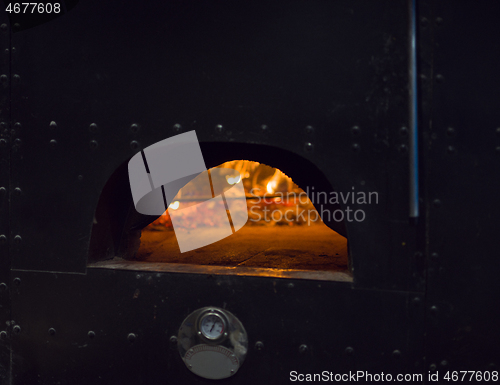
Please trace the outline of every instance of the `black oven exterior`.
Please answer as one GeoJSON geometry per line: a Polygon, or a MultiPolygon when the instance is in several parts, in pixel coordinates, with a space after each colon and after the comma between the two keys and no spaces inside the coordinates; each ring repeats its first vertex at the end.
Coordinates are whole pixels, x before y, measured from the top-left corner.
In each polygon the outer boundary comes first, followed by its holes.
{"type": "Polygon", "coordinates": [[[30,28],[1,13],[0,180],[0,373],[3,383],[22,384],[106,384],[207,383],[187,370],[171,340],[185,317],[196,308],[211,305],[227,308],[243,322],[249,334],[250,349],[243,367],[228,383],[289,383],[295,375],[312,373],[420,374],[424,383],[432,376],[468,370],[492,373],[498,369],[499,265],[495,233],[499,209],[497,201],[500,142],[498,19],[500,10],[496,2],[417,1],[419,205],[419,220],[409,221],[409,152],[413,143],[409,134],[409,33],[411,1],[280,1],[271,2],[219,2],[215,1],[128,3],[89,1],[65,2],[62,16],[30,28]],[[378,192],[378,203],[362,206],[367,218],[346,223],[354,282],[96,269],[87,267],[92,226],[101,190],[114,171],[138,151],[164,138],[195,129],[208,166],[240,158],[273,162],[300,185],[340,191],[378,192]]]}

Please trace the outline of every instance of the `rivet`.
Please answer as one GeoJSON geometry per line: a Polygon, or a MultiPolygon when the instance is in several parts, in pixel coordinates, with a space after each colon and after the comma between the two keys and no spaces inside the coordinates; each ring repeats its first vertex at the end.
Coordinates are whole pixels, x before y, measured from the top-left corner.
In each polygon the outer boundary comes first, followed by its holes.
{"type": "Polygon", "coordinates": [[[226,333],[225,331],[224,336],[227,337],[228,335],[227,331],[226,333]]]}
{"type": "Polygon", "coordinates": [[[3,74],[1,75],[0,76],[0,82],[4,85],[6,85],[8,80],[8,79],[7,75],[3,74]]]}
{"type": "Polygon", "coordinates": [[[288,286],[289,290],[290,289],[294,288],[294,284],[293,283],[289,283],[288,286]]]}
{"type": "Polygon", "coordinates": [[[14,23],[13,28],[13,29],[17,31],[21,29],[21,25],[18,23],[14,23]]]}
{"type": "Polygon", "coordinates": [[[433,314],[437,314],[438,310],[437,306],[433,305],[435,306],[431,306],[430,310],[433,314]]]}
{"type": "Polygon", "coordinates": [[[17,196],[20,196],[22,193],[21,189],[18,187],[17,186],[14,190],[14,194],[17,196]]]}
{"type": "Polygon", "coordinates": [[[78,175],[77,179],[81,181],[82,179],[83,181],[83,175],[78,175]]]}
{"type": "Polygon", "coordinates": [[[90,124],[89,128],[90,132],[93,132],[94,133],[98,131],[98,127],[97,124],[93,123],[91,124],[90,124]]]}
{"type": "Polygon", "coordinates": [[[437,17],[436,19],[436,23],[439,27],[440,26],[443,24],[443,19],[441,17],[437,17]]]}
{"type": "Polygon", "coordinates": [[[0,196],[3,196],[6,192],[6,188],[4,187],[0,187],[0,196]]]}
{"type": "Polygon", "coordinates": [[[54,129],[58,126],[57,125],[55,121],[51,121],[49,125],[49,127],[52,129],[54,129]]]}
{"type": "Polygon", "coordinates": [[[189,369],[192,369],[192,365],[190,363],[188,366],[189,369]]]}
{"type": "Polygon", "coordinates": [[[22,239],[20,235],[16,235],[14,238],[14,242],[17,244],[20,244],[22,240],[22,239]]]}
{"type": "Polygon", "coordinates": [[[441,366],[445,366],[449,363],[445,360],[442,360],[440,364],[441,366]]]}
{"type": "Polygon", "coordinates": [[[13,77],[13,79],[16,84],[19,83],[20,79],[20,76],[18,74],[14,74],[13,77]]]}
{"type": "Polygon", "coordinates": [[[500,127],[496,128],[496,135],[499,136],[500,136],[500,127]]]}
{"type": "Polygon", "coordinates": [[[7,145],[7,141],[4,139],[0,139],[0,147],[5,147],[7,145]]]}
{"type": "Polygon", "coordinates": [[[261,130],[264,132],[268,132],[269,128],[267,125],[264,124],[260,126],[261,130]]]}
{"type": "Polygon", "coordinates": [[[232,368],[230,371],[231,374],[234,374],[235,372],[232,368]]]}
{"type": "Polygon", "coordinates": [[[426,27],[428,24],[428,19],[424,17],[422,18],[421,19],[420,24],[422,27],[426,27]]]}
{"type": "Polygon", "coordinates": [[[500,153],[500,146],[497,146],[495,150],[497,153],[500,153]]]}
{"type": "Polygon", "coordinates": [[[19,325],[15,325],[13,328],[13,332],[16,334],[19,334],[21,331],[21,327],[19,325]]]}
{"type": "Polygon", "coordinates": [[[401,357],[401,352],[398,350],[394,350],[393,353],[392,352],[394,358],[398,358],[401,357]]]}
{"type": "Polygon", "coordinates": [[[446,132],[448,136],[452,137],[453,136],[455,135],[455,129],[452,127],[448,127],[446,132]]]}
{"type": "Polygon", "coordinates": [[[450,154],[454,154],[456,152],[456,148],[453,146],[448,146],[447,148],[447,152],[450,154]]]}
{"type": "Polygon", "coordinates": [[[19,286],[20,286],[21,282],[21,279],[17,277],[13,280],[14,285],[19,286]]]}
{"type": "Polygon", "coordinates": [[[436,208],[439,208],[441,205],[441,201],[439,199],[435,199],[433,202],[433,206],[436,208]]]}
{"type": "Polygon", "coordinates": [[[439,74],[436,75],[436,80],[438,83],[442,83],[444,82],[444,78],[443,75],[439,74]]]}
{"type": "Polygon", "coordinates": [[[14,141],[14,145],[18,147],[20,146],[22,141],[21,140],[20,138],[16,138],[14,141]]]}
{"type": "Polygon", "coordinates": [[[424,74],[420,74],[419,77],[421,81],[421,83],[425,84],[427,81],[427,76],[424,74]]]}
{"type": "Polygon", "coordinates": [[[358,136],[360,134],[360,130],[359,126],[353,126],[351,129],[351,131],[354,136],[358,136]]]}
{"type": "Polygon", "coordinates": [[[51,139],[53,140],[50,140],[49,144],[51,148],[56,148],[57,144],[57,141],[55,139],[51,139]]]}
{"type": "Polygon", "coordinates": [[[201,331],[197,331],[199,332],[196,334],[201,335],[202,334],[201,331]]]}
{"type": "Polygon", "coordinates": [[[1,236],[0,234],[0,244],[2,244],[6,243],[7,239],[7,237],[6,236],[2,234],[1,236]]]}
{"type": "Polygon", "coordinates": [[[305,128],[306,133],[308,134],[312,134],[314,131],[314,127],[310,125],[307,125],[305,128]]]}
{"type": "Polygon", "coordinates": [[[351,347],[347,347],[345,350],[345,354],[350,355],[352,355],[354,353],[354,349],[351,347]]]}
{"type": "Polygon", "coordinates": [[[263,342],[259,341],[258,340],[255,344],[255,349],[260,351],[263,350],[264,346],[263,342]]]}
{"type": "Polygon", "coordinates": [[[400,128],[400,134],[403,136],[407,136],[408,134],[408,128],[404,126],[400,128]]]}
{"type": "Polygon", "coordinates": [[[177,343],[177,337],[174,335],[172,335],[169,339],[169,341],[173,344],[177,343]]]}
{"type": "Polygon", "coordinates": [[[357,143],[353,143],[351,149],[352,147],[353,152],[359,152],[360,148],[359,144],[357,143]]]}
{"type": "Polygon", "coordinates": [[[140,273],[139,275],[138,273],[136,276],[136,279],[140,279],[141,277],[140,273]]]}
{"type": "Polygon", "coordinates": [[[130,127],[130,131],[133,133],[137,133],[139,131],[139,127],[138,125],[134,123],[134,125],[133,123],[130,127]]]}
{"type": "Polygon", "coordinates": [[[88,335],[88,338],[93,339],[95,336],[95,332],[93,331],[89,331],[87,335],[88,335]]]}
{"type": "Polygon", "coordinates": [[[182,130],[182,125],[177,123],[178,124],[174,124],[173,126],[173,130],[176,132],[181,132],[182,130]]]}
{"type": "Polygon", "coordinates": [[[407,146],[405,144],[401,144],[398,148],[399,153],[404,154],[407,152],[407,146]]]}
{"type": "Polygon", "coordinates": [[[48,331],[49,335],[54,336],[56,334],[56,330],[54,328],[50,328],[48,331]]]}
{"type": "Polygon", "coordinates": [[[412,301],[415,306],[419,306],[421,302],[421,301],[420,297],[414,297],[412,301]]]}
{"type": "Polygon", "coordinates": [[[431,364],[429,367],[429,368],[431,371],[435,371],[437,367],[436,366],[435,364],[431,364]]]}
{"type": "Polygon", "coordinates": [[[0,283],[0,291],[3,292],[7,290],[7,285],[4,283],[0,283]]]}
{"type": "Polygon", "coordinates": [[[5,331],[1,331],[0,334],[0,338],[1,340],[5,340],[7,337],[7,332],[5,331]]]}
{"type": "Polygon", "coordinates": [[[299,352],[302,353],[302,354],[307,352],[308,350],[308,346],[305,344],[303,344],[299,346],[299,352]]]}
{"type": "Polygon", "coordinates": [[[225,128],[221,125],[219,124],[215,126],[215,131],[219,133],[222,133],[224,129],[225,128]]]}
{"type": "Polygon", "coordinates": [[[97,149],[98,146],[98,142],[95,140],[91,140],[89,144],[90,145],[90,149],[93,150],[97,149]]]}
{"type": "Polygon", "coordinates": [[[314,145],[310,142],[306,142],[304,145],[304,150],[309,153],[313,151],[314,147],[314,145]]]}
{"type": "Polygon", "coordinates": [[[136,141],[131,141],[130,146],[132,150],[136,150],[139,146],[139,143],[136,141]]]}
{"type": "Polygon", "coordinates": [[[6,32],[7,30],[7,24],[3,23],[0,25],[0,29],[2,32],[6,32]]]}
{"type": "Polygon", "coordinates": [[[133,342],[136,340],[136,335],[133,333],[129,333],[127,337],[128,341],[133,342]]]}
{"type": "Polygon", "coordinates": [[[5,129],[7,128],[7,124],[3,121],[1,122],[0,123],[0,129],[4,130],[5,129]]]}

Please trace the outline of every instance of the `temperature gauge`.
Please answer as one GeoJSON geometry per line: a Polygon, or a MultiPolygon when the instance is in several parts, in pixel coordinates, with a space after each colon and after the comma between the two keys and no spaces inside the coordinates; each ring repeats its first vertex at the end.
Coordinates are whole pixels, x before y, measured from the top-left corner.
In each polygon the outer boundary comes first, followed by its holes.
{"type": "Polygon", "coordinates": [[[202,335],[208,339],[212,340],[216,340],[224,336],[225,331],[226,327],[226,323],[222,316],[214,312],[209,312],[201,317],[199,328],[202,335]]]}

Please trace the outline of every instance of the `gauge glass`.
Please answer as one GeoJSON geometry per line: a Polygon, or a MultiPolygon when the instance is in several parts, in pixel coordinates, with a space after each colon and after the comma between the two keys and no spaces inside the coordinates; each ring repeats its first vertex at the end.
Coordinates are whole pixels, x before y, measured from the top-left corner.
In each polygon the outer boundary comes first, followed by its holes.
{"type": "Polygon", "coordinates": [[[212,340],[217,339],[223,335],[225,327],[225,324],[222,318],[219,315],[211,313],[213,314],[208,314],[203,317],[200,325],[202,334],[207,338],[212,340]]]}

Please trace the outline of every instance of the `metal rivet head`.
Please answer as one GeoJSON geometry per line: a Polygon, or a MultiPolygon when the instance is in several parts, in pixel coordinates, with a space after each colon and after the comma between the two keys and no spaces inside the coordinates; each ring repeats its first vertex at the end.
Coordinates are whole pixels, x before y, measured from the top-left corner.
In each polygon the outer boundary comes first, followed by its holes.
{"type": "Polygon", "coordinates": [[[56,334],[56,330],[54,328],[50,328],[48,331],[49,335],[54,336],[56,334]]]}
{"type": "Polygon", "coordinates": [[[21,279],[17,277],[13,280],[14,285],[19,286],[20,286],[21,282],[21,279]]]}
{"type": "Polygon", "coordinates": [[[4,283],[0,283],[0,291],[3,292],[7,290],[7,285],[4,283]]]}
{"type": "Polygon", "coordinates": [[[173,130],[176,132],[181,132],[182,130],[182,125],[180,124],[174,124],[173,126],[173,130]]]}
{"type": "Polygon", "coordinates": [[[305,128],[306,133],[308,134],[312,134],[314,131],[314,127],[310,125],[307,125],[305,128]]]}
{"type": "Polygon", "coordinates": [[[401,144],[398,148],[398,152],[402,154],[406,154],[407,150],[407,146],[405,144],[401,144]]]}
{"type": "Polygon", "coordinates": [[[18,147],[20,146],[22,142],[20,138],[16,138],[14,141],[14,145],[18,147]]]}
{"type": "Polygon", "coordinates": [[[17,186],[14,190],[14,194],[17,196],[20,196],[22,193],[21,189],[18,187],[17,186]]]}
{"type": "Polygon", "coordinates": [[[16,130],[20,130],[22,126],[20,122],[16,122],[14,125],[14,127],[16,130]]]}
{"type": "Polygon", "coordinates": [[[14,242],[17,244],[20,244],[22,240],[22,239],[20,235],[16,235],[14,238],[14,242]]]}
{"type": "Polygon", "coordinates": [[[13,332],[16,334],[19,334],[21,331],[21,327],[19,325],[15,325],[13,328],[13,332]]]}
{"type": "Polygon", "coordinates": [[[430,309],[430,310],[433,314],[437,314],[438,310],[437,306],[433,305],[435,306],[431,306],[430,309]]]}
{"type": "Polygon", "coordinates": [[[6,235],[2,235],[4,234],[0,235],[0,244],[2,244],[6,243],[7,239],[6,235]]]}
{"type": "Polygon", "coordinates": [[[294,284],[292,283],[290,283],[287,285],[289,289],[290,289],[294,288],[294,284]]]}
{"type": "Polygon", "coordinates": [[[0,25],[0,29],[2,32],[6,32],[7,30],[7,24],[3,23],[0,25]]]}
{"type": "Polygon", "coordinates": [[[420,306],[421,301],[420,297],[414,297],[412,301],[415,306],[420,306]]]}
{"type": "Polygon", "coordinates": [[[221,125],[219,124],[215,126],[215,131],[218,133],[222,133],[224,129],[225,128],[221,125]]]}
{"type": "Polygon", "coordinates": [[[260,126],[260,128],[263,132],[267,132],[269,131],[269,127],[266,125],[264,124],[260,126]]]}
{"type": "Polygon", "coordinates": [[[347,347],[345,350],[345,354],[350,355],[352,355],[354,353],[354,349],[351,347],[347,347]]]}
{"type": "Polygon", "coordinates": [[[407,136],[408,134],[408,128],[404,126],[400,128],[400,134],[403,136],[407,136]]]}
{"type": "Polygon", "coordinates": [[[440,74],[437,74],[436,77],[436,81],[439,83],[443,83],[444,81],[444,76],[440,74]]]}
{"type": "Polygon", "coordinates": [[[14,30],[19,31],[21,29],[21,25],[18,23],[14,23],[13,28],[14,30]]]}
{"type": "Polygon", "coordinates": [[[49,125],[49,127],[52,129],[54,129],[58,126],[57,125],[55,121],[51,121],[49,125]]]}
{"type": "Polygon", "coordinates": [[[5,87],[6,83],[7,85],[8,79],[7,75],[3,74],[1,75],[0,76],[0,81],[5,87]]]}
{"type": "Polygon", "coordinates": [[[358,136],[360,134],[360,130],[359,126],[353,126],[351,129],[351,131],[354,136],[358,136]]]}
{"type": "Polygon", "coordinates": [[[439,208],[441,205],[441,201],[439,199],[435,199],[433,202],[433,206],[436,208],[439,208]]]}
{"type": "Polygon", "coordinates": [[[235,372],[232,368],[230,371],[231,374],[234,374],[235,372]]]}
{"type": "Polygon", "coordinates": [[[455,129],[452,127],[448,127],[446,132],[449,137],[451,137],[455,135],[455,129]]]}
{"type": "Polygon", "coordinates": [[[135,150],[139,148],[139,143],[136,141],[131,141],[130,146],[132,150],[135,150]]]}
{"type": "Polygon", "coordinates": [[[0,196],[4,196],[2,195],[6,194],[6,188],[4,187],[0,187],[0,196]]]}
{"type": "Polygon", "coordinates": [[[89,144],[91,150],[96,150],[98,146],[98,142],[95,140],[91,140],[89,144]]]}
{"type": "Polygon", "coordinates": [[[13,77],[14,84],[15,82],[16,84],[20,82],[20,76],[18,74],[14,74],[13,77]]]}
{"type": "Polygon", "coordinates": [[[56,148],[57,144],[57,141],[55,139],[51,139],[53,140],[50,140],[49,144],[52,149],[56,148]]]}
{"type": "Polygon", "coordinates": [[[353,152],[357,152],[356,153],[360,151],[360,147],[358,143],[353,143],[351,149],[352,147],[353,152]]]}
{"type": "Polygon", "coordinates": [[[0,138],[0,147],[6,147],[7,143],[7,142],[6,140],[2,138],[1,140],[0,138]]]}
{"type": "Polygon", "coordinates": [[[129,333],[127,337],[128,341],[133,342],[136,340],[136,335],[133,333],[129,333]]]}
{"type": "Polygon", "coordinates": [[[255,349],[259,351],[263,350],[264,349],[264,345],[263,342],[259,341],[258,340],[255,344],[255,349]]]}
{"type": "Polygon", "coordinates": [[[424,17],[422,17],[420,21],[420,25],[423,27],[426,27],[428,24],[428,19],[424,17]]]}
{"type": "Polygon", "coordinates": [[[436,19],[436,23],[439,27],[440,26],[443,24],[443,19],[441,17],[437,17],[436,19]]]}
{"type": "Polygon", "coordinates": [[[97,124],[93,123],[91,124],[90,124],[89,128],[90,132],[93,132],[94,133],[98,131],[98,127],[97,124]]]}
{"type": "Polygon", "coordinates": [[[130,127],[130,131],[133,133],[137,133],[139,130],[139,125],[138,125],[134,123],[134,125],[133,123],[130,127]]]}
{"type": "Polygon", "coordinates": [[[169,340],[172,344],[176,344],[177,342],[177,337],[174,335],[172,335],[169,339],[169,340]]]}
{"type": "Polygon", "coordinates": [[[435,252],[431,254],[431,258],[435,259],[436,261],[439,257],[438,253],[435,252]]]}
{"type": "Polygon", "coordinates": [[[436,366],[435,364],[431,364],[429,367],[429,368],[431,371],[435,371],[437,367],[436,366]]]}
{"type": "Polygon", "coordinates": [[[497,146],[495,150],[497,153],[500,153],[500,146],[497,146]]]}
{"type": "Polygon", "coordinates": [[[308,350],[308,346],[305,344],[303,344],[299,346],[299,352],[302,353],[306,353],[308,350]]]}
{"type": "Polygon", "coordinates": [[[453,146],[448,146],[447,149],[447,153],[450,154],[454,154],[456,152],[456,148],[453,146]]]}
{"type": "Polygon", "coordinates": [[[449,363],[445,360],[442,360],[440,364],[441,366],[445,366],[449,363]]]}
{"type": "Polygon", "coordinates": [[[393,352],[393,356],[394,358],[398,358],[401,357],[401,352],[398,350],[394,350],[393,352]]]}
{"type": "Polygon", "coordinates": [[[304,145],[304,150],[309,153],[313,151],[314,149],[314,145],[310,142],[306,142],[304,145]]]}
{"type": "Polygon", "coordinates": [[[7,332],[5,331],[1,331],[0,334],[0,339],[2,340],[6,340],[7,336],[7,332]]]}
{"type": "Polygon", "coordinates": [[[95,332],[93,331],[89,331],[88,334],[88,338],[93,339],[95,336],[95,332]]]}

